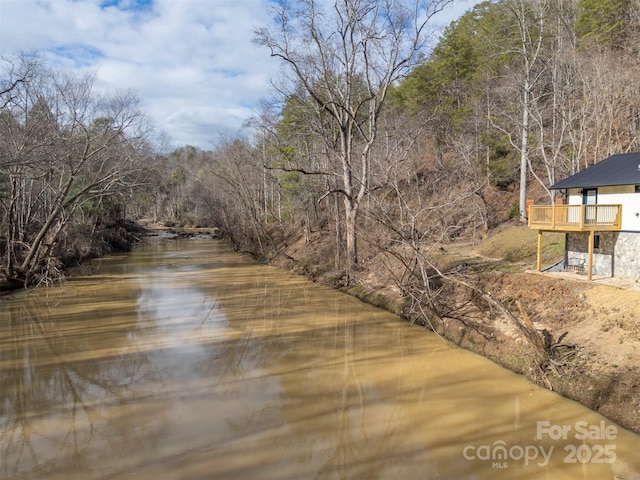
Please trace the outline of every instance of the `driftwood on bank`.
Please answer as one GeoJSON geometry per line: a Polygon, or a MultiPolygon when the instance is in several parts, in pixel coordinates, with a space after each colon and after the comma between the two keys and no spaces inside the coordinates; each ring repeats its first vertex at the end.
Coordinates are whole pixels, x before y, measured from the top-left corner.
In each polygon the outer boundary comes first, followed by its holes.
{"type": "Polygon", "coordinates": [[[562,372],[572,365],[572,361],[578,352],[577,348],[573,345],[562,343],[568,332],[563,333],[555,342],[552,334],[545,329],[540,331],[534,327],[524,307],[520,301],[515,302],[521,314],[521,318],[513,314],[504,303],[494,298],[488,292],[482,295],[488,303],[518,328],[534,351],[534,361],[542,377],[550,390],[554,390],[548,376],[549,372],[558,377],[562,376],[562,372]]]}
{"type": "Polygon", "coordinates": [[[488,292],[482,295],[490,305],[497,310],[515,326],[522,333],[534,350],[536,354],[536,361],[539,365],[545,363],[549,357],[549,352],[547,348],[543,336],[533,326],[529,317],[520,301],[515,301],[522,316],[522,321],[510,311],[502,302],[497,300],[488,292]]]}

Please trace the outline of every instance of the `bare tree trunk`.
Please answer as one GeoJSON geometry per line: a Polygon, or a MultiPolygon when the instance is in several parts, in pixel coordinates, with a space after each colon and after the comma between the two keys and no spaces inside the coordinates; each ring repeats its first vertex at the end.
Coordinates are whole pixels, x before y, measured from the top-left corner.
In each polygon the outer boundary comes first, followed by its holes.
{"type": "Polygon", "coordinates": [[[529,155],[529,132],[530,128],[529,117],[530,93],[530,86],[529,81],[527,78],[525,81],[523,96],[523,103],[520,150],[520,174],[519,197],[519,219],[522,224],[527,222],[526,200],[527,198],[527,186],[529,155]]]}
{"type": "Polygon", "coordinates": [[[334,205],[335,227],[335,239],[336,237],[335,246],[336,249],[335,254],[335,268],[339,268],[341,260],[341,239],[342,235],[341,232],[340,211],[340,207],[338,195],[334,195],[334,205]]]}
{"type": "Polygon", "coordinates": [[[29,250],[20,267],[19,268],[18,275],[22,278],[26,278],[26,277],[34,267],[35,261],[38,259],[36,255],[44,239],[62,211],[65,197],[69,191],[73,182],[74,176],[71,176],[62,192],[59,195],[54,208],[50,213],[47,219],[40,229],[30,246],[29,250]]]}
{"type": "Polygon", "coordinates": [[[508,0],[507,6],[511,11],[517,24],[520,44],[517,53],[521,57],[523,71],[521,89],[522,93],[521,100],[522,108],[519,143],[516,147],[520,153],[519,220],[524,223],[527,221],[526,203],[527,181],[530,162],[529,154],[530,113],[532,108],[533,90],[539,79],[540,72],[544,67],[540,66],[546,18],[549,6],[547,0],[537,0],[530,2],[523,0],[508,0]]]}
{"type": "Polygon", "coordinates": [[[347,272],[349,276],[354,272],[358,265],[357,236],[357,220],[359,205],[356,203],[352,202],[346,197],[344,201],[345,209],[345,224],[347,272]]]}
{"type": "Polygon", "coordinates": [[[18,226],[16,210],[17,194],[17,178],[13,177],[10,177],[11,185],[11,199],[8,211],[8,219],[7,223],[8,227],[8,231],[6,251],[7,259],[7,276],[11,279],[14,275],[14,258],[15,254],[14,250],[16,246],[16,237],[18,226]]]}

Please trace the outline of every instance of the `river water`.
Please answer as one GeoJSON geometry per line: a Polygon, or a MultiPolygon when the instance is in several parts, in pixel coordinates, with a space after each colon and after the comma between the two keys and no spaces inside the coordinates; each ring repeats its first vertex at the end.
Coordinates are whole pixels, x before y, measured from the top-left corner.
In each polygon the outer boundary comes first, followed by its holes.
{"type": "Polygon", "coordinates": [[[460,349],[392,315],[288,273],[240,257],[215,240],[154,240],[130,253],[96,261],[85,275],[72,278],[60,287],[19,294],[0,302],[0,479],[12,479],[405,479],[640,479],[640,438],[584,407],[541,388],[475,354],[460,349]]]}

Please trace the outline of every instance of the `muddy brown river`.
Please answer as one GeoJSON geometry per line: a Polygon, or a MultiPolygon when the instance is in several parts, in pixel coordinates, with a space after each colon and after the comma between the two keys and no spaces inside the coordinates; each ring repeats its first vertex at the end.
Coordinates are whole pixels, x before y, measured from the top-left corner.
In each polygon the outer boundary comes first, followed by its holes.
{"type": "Polygon", "coordinates": [[[388,313],[283,271],[259,265],[230,251],[220,241],[201,239],[167,240],[160,237],[130,253],[101,260],[59,287],[25,292],[0,300],[0,479],[14,479],[368,479],[640,479],[640,437],[585,408],[537,386],[479,356],[456,347],[388,313]]]}

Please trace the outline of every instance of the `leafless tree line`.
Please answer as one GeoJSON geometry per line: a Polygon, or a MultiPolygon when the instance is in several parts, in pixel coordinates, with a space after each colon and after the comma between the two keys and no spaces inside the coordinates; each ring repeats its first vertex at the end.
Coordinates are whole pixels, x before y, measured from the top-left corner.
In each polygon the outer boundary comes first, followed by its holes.
{"type": "Polygon", "coordinates": [[[114,222],[124,217],[123,209],[136,186],[144,182],[143,174],[149,163],[148,127],[135,95],[130,92],[119,92],[109,95],[98,94],[94,89],[95,75],[77,77],[50,70],[37,55],[24,55],[4,60],[1,92],[0,130],[0,254],[3,277],[10,283],[32,285],[50,281],[58,276],[61,257],[85,257],[93,247],[94,235],[104,222],[114,222]]]}

